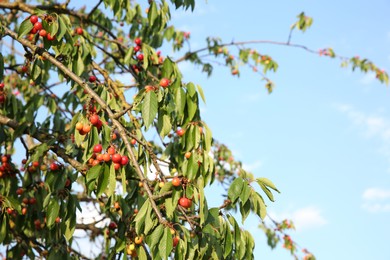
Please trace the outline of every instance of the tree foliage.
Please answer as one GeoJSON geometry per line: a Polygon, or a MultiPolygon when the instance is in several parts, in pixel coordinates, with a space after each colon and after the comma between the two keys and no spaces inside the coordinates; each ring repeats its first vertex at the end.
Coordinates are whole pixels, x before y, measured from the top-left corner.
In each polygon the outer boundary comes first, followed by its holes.
{"type": "MultiPolygon", "coordinates": [[[[273,90],[274,84],[267,76],[268,72],[277,70],[278,64],[268,55],[247,47],[248,43],[270,43],[302,48],[314,53],[340,59],[344,65],[367,72],[374,71],[381,82],[388,83],[388,75],[367,59],[340,57],[330,48],[317,51],[290,42],[293,29],[304,31],[309,28],[313,20],[302,12],[292,26],[288,42],[261,41],[224,43],[220,38],[211,37],[206,39],[206,47],[185,53],[181,58],[164,57],[158,49],[165,45],[172,45],[174,51],[182,51],[190,37],[189,33],[178,30],[170,24],[170,13],[178,8],[194,10],[195,0],[148,1],[147,8],[134,1],[116,0],[104,0],[96,2],[90,10],[71,8],[70,0],[60,5],[55,1],[41,1],[43,5],[24,3],[28,1],[0,2],[1,18],[0,34],[4,51],[0,54],[0,151],[1,155],[0,178],[0,243],[6,246],[7,258],[13,259],[25,255],[32,259],[38,255],[52,259],[87,259],[93,257],[113,259],[132,257],[142,259],[252,259],[255,242],[251,233],[241,228],[237,215],[244,222],[250,213],[257,215],[272,248],[280,241],[294,255],[298,254],[296,245],[285,232],[294,226],[289,221],[265,223],[268,202],[274,201],[274,193],[279,191],[272,181],[264,177],[258,178],[245,171],[226,146],[217,142],[207,124],[202,120],[199,105],[205,98],[202,88],[194,82],[185,82],[177,64],[185,60],[200,66],[205,73],[211,76],[213,64],[205,60],[205,56],[214,57],[214,61],[230,68],[232,76],[239,75],[239,66],[249,66],[262,77],[269,92],[273,90]],[[91,240],[103,240],[103,247],[93,256],[85,256],[76,247],[75,230],[85,230],[91,240]],[[220,207],[208,207],[204,189],[214,183],[222,183],[226,188],[225,200],[220,207]],[[93,222],[80,221],[75,212],[85,213],[87,204],[95,205],[97,214],[93,222]],[[131,83],[120,80],[126,77],[134,79],[131,83]],[[239,47],[236,53],[229,49],[233,46],[239,47]],[[16,158],[24,158],[20,163],[16,158]]],[[[306,250],[306,259],[315,258],[306,250]]]]}

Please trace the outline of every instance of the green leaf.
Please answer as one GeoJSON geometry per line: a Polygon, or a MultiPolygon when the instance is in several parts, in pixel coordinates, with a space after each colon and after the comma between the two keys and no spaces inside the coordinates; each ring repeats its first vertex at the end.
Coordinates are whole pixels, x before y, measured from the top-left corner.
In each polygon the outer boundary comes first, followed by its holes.
{"type": "Polygon", "coordinates": [[[186,98],[187,108],[188,117],[187,119],[188,121],[192,121],[195,115],[199,108],[198,105],[198,98],[196,94],[192,96],[190,95],[192,94],[187,93],[187,100],[186,98]]]}
{"type": "Polygon", "coordinates": [[[178,117],[182,117],[184,115],[184,111],[186,103],[186,95],[184,89],[180,87],[176,92],[175,99],[176,107],[176,111],[178,115],[178,117]]]}
{"type": "Polygon", "coordinates": [[[33,29],[33,25],[28,17],[27,19],[22,22],[19,28],[18,33],[18,37],[19,39],[26,35],[33,29]]]}
{"type": "Polygon", "coordinates": [[[145,124],[146,130],[152,124],[156,116],[157,112],[158,104],[156,95],[154,91],[148,91],[145,96],[142,107],[142,117],[144,121],[144,126],[145,124]]]}
{"type": "Polygon", "coordinates": [[[97,165],[96,165],[89,169],[86,175],[86,177],[87,183],[91,181],[92,180],[96,179],[99,175],[101,171],[102,167],[103,166],[99,164],[97,165]]]}
{"type": "Polygon", "coordinates": [[[49,203],[46,214],[47,218],[47,222],[46,222],[48,227],[50,228],[55,222],[55,221],[59,214],[60,206],[57,200],[57,199],[53,198],[49,203]]]}
{"type": "Polygon", "coordinates": [[[164,59],[161,71],[162,75],[161,74],[162,78],[171,78],[173,72],[173,68],[174,64],[169,57],[165,59],[164,59]]]}
{"type": "Polygon", "coordinates": [[[266,216],[266,206],[263,199],[258,193],[253,190],[251,190],[251,193],[250,200],[253,206],[253,208],[257,215],[258,215],[263,221],[266,216]]]}
{"type": "Polygon", "coordinates": [[[242,218],[242,223],[243,225],[245,220],[249,214],[251,209],[250,206],[250,201],[246,201],[246,203],[241,202],[240,205],[240,210],[242,218]]]}
{"type": "Polygon", "coordinates": [[[99,198],[107,188],[108,186],[110,176],[110,172],[107,165],[104,166],[103,174],[100,174],[98,180],[97,185],[96,196],[99,198]]]}
{"type": "Polygon", "coordinates": [[[158,120],[157,129],[158,127],[159,135],[163,138],[170,132],[172,128],[172,124],[171,124],[169,116],[165,113],[159,113],[158,120]]]}
{"type": "Polygon", "coordinates": [[[232,232],[228,223],[226,223],[225,235],[224,248],[224,258],[228,258],[226,257],[232,252],[233,246],[232,236],[232,232]]]}
{"type": "Polygon", "coordinates": [[[249,185],[243,185],[243,188],[239,196],[241,201],[244,205],[247,201],[249,197],[251,188],[250,187],[249,185]]]}
{"type": "Polygon", "coordinates": [[[68,242],[71,238],[73,238],[74,233],[76,224],[75,217],[71,217],[65,221],[65,229],[64,236],[68,242]]]}
{"type": "Polygon", "coordinates": [[[164,227],[163,225],[159,225],[153,232],[149,237],[150,241],[149,244],[151,249],[155,249],[154,248],[158,243],[159,245],[160,239],[164,231],[164,227]]]}
{"type": "Polygon", "coordinates": [[[173,247],[173,240],[171,232],[170,234],[170,229],[169,227],[165,227],[164,229],[164,233],[160,240],[158,248],[159,249],[159,253],[163,260],[164,259],[168,259],[168,257],[173,247]]]}
{"type": "Polygon", "coordinates": [[[65,22],[63,17],[64,15],[62,14],[58,16],[58,20],[59,26],[58,32],[56,36],[57,40],[60,41],[67,31],[68,29],[67,25],[66,27],[66,22],[65,22]]]}
{"type": "Polygon", "coordinates": [[[232,183],[230,187],[229,186],[228,195],[229,199],[233,202],[231,203],[235,203],[235,202],[240,195],[242,189],[244,184],[244,180],[240,177],[237,177],[232,183]]]}
{"type": "MultiPolygon", "coordinates": [[[[108,186],[106,192],[105,192],[108,197],[109,197],[114,193],[116,185],[116,174],[113,162],[110,167],[109,175],[108,186]]],[[[103,173],[106,174],[106,171],[103,173]]]]}
{"type": "MultiPolygon", "coordinates": [[[[148,257],[145,250],[143,246],[139,246],[141,247],[138,247],[137,253],[138,255],[138,259],[148,259],[148,257]]],[[[126,255],[123,256],[126,257],[125,259],[127,259],[127,258],[126,255]]]]}
{"type": "Polygon", "coordinates": [[[9,217],[5,214],[1,215],[0,216],[1,221],[0,226],[0,243],[2,243],[6,237],[7,231],[7,226],[8,220],[6,219],[9,217]]]}
{"type": "Polygon", "coordinates": [[[127,186],[126,181],[127,183],[126,176],[126,168],[128,167],[121,167],[121,180],[123,191],[123,193],[126,193],[127,190],[127,186]]]}
{"type": "Polygon", "coordinates": [[[149,26],[152,27],[158,15],[157,7],[155,2],[153,1],[151,1],[151,2],[148,13],[149,26]]]}
{"type": "Polygon", "coordinates": [[[148,235],[149,231],[153,229],[154,227],[158,222],[155,215],[152,210],[152,207],[149,207],[146,215],[148,216],[145,221],[145,225],[144,232],[145,235],[148,235]]]}
{"type": "Polygon", "coordinates": [[[271,191],[268,188],[268,187],[280,193],[280,192],[276,187],[269,179],[265,178],[257,178],[256,181],[264,192],[265,192],[268,198],[272,201],[274,201],[273,195],[271,191]]]}
{"type": "Polygon", "coordinates": [[[198,92],[200,95],[204,103],[206,103],[206,101],[203,89],[202,88],[200,85],[197,85],[198,92]]]}
{"type": "Polygon", "coordinates": [[[142,234],[145,220],[146,217],[150,217],[146,215],[148,211],[150,207],[151,209],[150,201],[148,200],[146,200],[137,214],[137,215],[134,220],[135,224],[136,233],[139,235],[141,235],[142,234]]]}

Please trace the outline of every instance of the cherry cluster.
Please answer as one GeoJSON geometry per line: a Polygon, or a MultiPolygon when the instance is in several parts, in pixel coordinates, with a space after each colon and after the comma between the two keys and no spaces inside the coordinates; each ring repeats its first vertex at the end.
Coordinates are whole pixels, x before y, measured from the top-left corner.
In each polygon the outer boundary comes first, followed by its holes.
{"type": "Polygon", "coordinates": [[[14,177],[16,176],[17,170],[15,166],[11,161],[11,156],[8,154],[6,154],[1,156],[0,169],[0,178],[10,177],[14,177]]]}
{"type": "Polygon", "coordinates": [[[32,35],[36,34],[38,33],[41,37],[45,38],[46,36],[47,40],[51,41],[55,40],[55,36],[53,34],[53,36],[43,28],[43,26],[41,22],[39,22],[39,19],[37,15],[33,15],[30,17],[30,21],[33,25],[32,31],[31,29],[30,33],[32,35]]]}

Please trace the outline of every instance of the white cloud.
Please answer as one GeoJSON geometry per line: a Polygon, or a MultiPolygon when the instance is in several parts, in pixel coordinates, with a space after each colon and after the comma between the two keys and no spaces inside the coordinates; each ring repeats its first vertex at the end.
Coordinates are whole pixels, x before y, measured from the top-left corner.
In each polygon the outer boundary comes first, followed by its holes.
{"type": "Polygon", "coordinates": [[[333,106],[338,110],[344,114],[356,125],[363,129],[363,133],[366,137],[375,138],[379,139],[383,144],[379,149],[379,152],[388,159],[390,163],[390,120],[385,117],[374,114],[367,114],[362,112],[347,104],[338,104],[333,106]]]}
{"type": "Polygon", "coordinates": [[[291,219],[295,226],[297,231],[319,228],[327,224],[328,222],[322,214],[321,209],[315,206],[309,206],[303,208],[297,209],[292,212],[290,212],[279,214],[270,213],[270,216],[274,219],[278,220],[287,219],[291,219]]]}
{"type": "Polygon", "coordinates": [[[390,212],[390,203],[384,203],[386,204],[380,203],[363,203],[362,206],[363,209],[369,212],[374,213],[386,212],[390,212]]]}
{"type": "Polygon", "coordinates": [[[374,188],[368,188],[363,192],[362,197],[363,201],[362,206],[363,209],[369,212],[374,213],[386,212],[390,212],[390,189],[374,188]]]}
{"type": "Polygon", "coordinates": [[[363,193],[362,197],[366,200],[379,200],[390,199],[390,190],[383,189],[379,188],[367,188],[363,193]]]}
{"type": "Polygon", "coordinates": [[[369,115],[357,110],[351,106],[346,104],[335,104],[336,109],[345,114],[351,119],[353,123],[364,128],[364,132],[367,136],[372,137],[380,137],[383,141],[390,142],[390,120],[382,116],[374,115],[369,115]]]}
{"type": "Polygon", "coordinates": [[[374,73],[367,73],[360,79],[359,83],[364,84],[362,85],[367,85],[371,84],[376,81],[376,74],[374,73]]]}
{"type": "Polygon", "coordinates": [[[248,164],[244,163],[243,165],[243,169],[247,171],[251,172],[260,168],[263,164],[264,163],[260,160],[257,160],[253,162],[248,164]]]}

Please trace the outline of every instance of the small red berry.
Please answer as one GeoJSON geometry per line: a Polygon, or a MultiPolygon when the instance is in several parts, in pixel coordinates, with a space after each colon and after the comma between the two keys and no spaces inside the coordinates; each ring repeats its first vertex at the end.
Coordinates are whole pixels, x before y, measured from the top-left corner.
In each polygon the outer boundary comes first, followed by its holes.
{"type": "Polygon", "coordinates": [[[183,197],[179,199],[179,205],[185,208],[190,208],[192,204],[192,201],[189,199],[185,197],[183,197]]]}
{"type": "Polygon", "coordinates": [[[173,247],[176,247],[180,240],[180,237],[179,236],[175,236],[173,239],[173,247]]]}
{"type": "Polygon", "coordinates": [[[124,155],[124,156],[121,157],[121,165],[127,165],[129,161],[129,158],[128,157],[124,155]]]}
{"type": "Polygon", "coordinates": [[[141,49],[142,48],[138,45],[134,47],[133,51],[136,53],[140,51],[141,49]]]}
{"type": "Polygon", "coordinates": [[[0,84],[0,89],[3,89],[5,85],[3,82],[1,83],[0,84]]]}
{"type": "Polygon", "coordinates": [[[111,222],[109,225],[109,229],[113,230],[117,228],[117,224],[115,222],[111,222]]]}
{"type": "Polygon", "coordinates": [[[76,34],[81,35],[83,34],[83,29],[80,27],[79,27],[75,29],[76,34]]]}
{"type": "Polygon", "coordinates": [[[144,59],[144,55],[141,53],[137,55],[137,59],[140,61],[142,61],[144,59]]]}
{"type": "Polygon", "coordinates": [[[100,120],[98,115],[94,114],[95,115],[90,116],[89,120],[92,125],[97,126],[100,120]]]}
{"type": "Polygon", "coordinates": [[[121,163],[122,157],[120,154],[116,153],[117,154],[112,155],[112,161],[115,163],[121,163]]]}
{"type": "Polygon", "coordinates": [[[43,29],[41,29],[39,33],[40,36],[42,37],[46,37],[47,35],[47,31],[43,29]]]}
{"type": "Polygon", "coordinates": [[[56,163],[54,162],[50,164],[50,169],[53,171],[57,171],[59,169],[59,165],[56,163]]]}
{"type": "Polygon", "coordinates": [[[131,139],[130,143],[132,144],[130,145],[135,145],[137,143],[136,139],[132,138],[134,139],[131,139]]]}
{"type": "Polygon", "coordinates": [[[30,21],[33,25],[38,22],[38,16],[34,15],[33,14],[30,18],[30,21]]]}
{"type": "Polygon", "coordinates": [[[94,82],[95,82],[97,78],[95,77],[97,76],[91,75],[89,78],[89,82],[93,83],[94,82]]]}
{"type": "Polygon", "coordinates": [[[142,40],[140,38],[136,38],[134,42],[135,42],[135,44],[139,46],[140,45],[142,44],[142,40]]]}
{"type": "Polygon", "coordinates": [[[101,153],[103,148],[101,144],[96,144],[93,148],[93,152],[96,153],[101,153]]]}
{"type": "Polygon", "coordinates": [[[52,41],[55,40],[55,35],[52,36],[49,32],[47,35],[47,39],[48,41],[52,41]]]}
{"type": "Polygon", "coordinates": [[[114,163],[114,168],[115,170],[119,170],[121,166],[121,164],[119,163],[114,163]]]}
{"type": "Polygon", "coordinates": [[[181,179],[178,177],[174,177],[172,180],[172,185],[176,187],[180,186],[181,184],[181,179]]]}
{"type": "Polygon", "coordinates": [[[33,29],[34,28],[38,31],[42,29],[43,27],[42,28],[42,23],[41,22],[38,22],[34,23],[33,29]]]}
{"type": "Polygon", "coordinates": [[[183,136],[185,132],[185,130],[181,128],[182,129],[178,129],[176,132],[179,137],[183,136]]]}
{"type": "Polygon", "coordinates": [[[115,148],[111,146],[107,149],[107,153],[110,155],[114,155],[115,153],[115,148]]]}
{"type": "Polygon", "coordinates": [[[160,83],[159,83],[161,87],[165,88],[169,86],[170,84],[170,80],[166,78],[162,78],[160,81],[160,83]]]}

